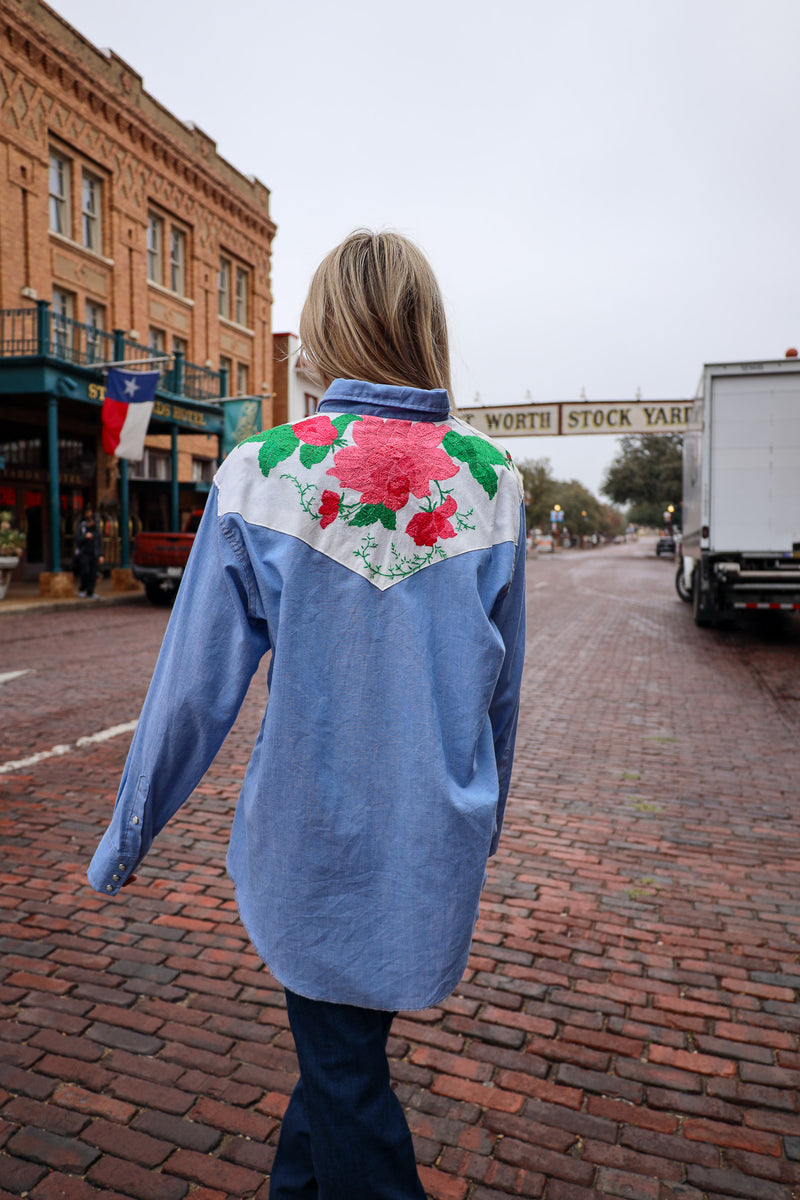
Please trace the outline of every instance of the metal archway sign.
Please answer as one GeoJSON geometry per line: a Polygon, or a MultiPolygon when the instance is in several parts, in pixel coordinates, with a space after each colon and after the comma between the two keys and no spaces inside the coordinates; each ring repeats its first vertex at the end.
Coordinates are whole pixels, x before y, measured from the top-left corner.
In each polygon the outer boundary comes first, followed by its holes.
{"type": "Polygon", "coordinates": [[[564,401],[500,407],[469,407],[458,410],[458,415],[479,431],[496,437],[532,436],[585,435],[663,434],[682,433],[691,427],[694,402],[688,400],[564,401]]]}

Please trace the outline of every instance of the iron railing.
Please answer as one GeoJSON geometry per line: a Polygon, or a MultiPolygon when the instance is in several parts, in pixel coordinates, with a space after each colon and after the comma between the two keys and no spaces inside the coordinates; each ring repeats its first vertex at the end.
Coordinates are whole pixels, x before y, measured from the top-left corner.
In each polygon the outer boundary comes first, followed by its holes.
{"type": "MultiPolygon", "coordinates": [[[[0,359],[48,358],[76,366],[91,368],[94,364],[134,361],[149,357],[150,351],[139,342],[104,331],[51,311],[49,305],[40,303],[36,307],[0,310],[0,359]]],[[[159,390],[169,394],[202,402],[215,402],[227,392],[227,372],[214,370],[185,360],[179,351],[172,358],[172,365],[165,363],[160,366],[159,390]]]]}
{"type": "Polygon", "coordinates": [[[37,328],[37,310],[30,308],[0,310],[0,357],[27,357],[38,354],[39,342],[37,328]]]}
{"type": "Polygon", "coordinates": [[[214,401],[225,395],[227,390],[223,383],[223,372],[218,372],[204,366],[184,361],[182,388],[177,394],[191,397],[199,401],[214,401]]]}
{"type": "Polygon", "coordinates": [[[90,366],[94,363],[113,361],[113,352],[114,340],[112,334],[56,314],[50,314],[50,335],[45,355],[77,366],[90,366]]]}

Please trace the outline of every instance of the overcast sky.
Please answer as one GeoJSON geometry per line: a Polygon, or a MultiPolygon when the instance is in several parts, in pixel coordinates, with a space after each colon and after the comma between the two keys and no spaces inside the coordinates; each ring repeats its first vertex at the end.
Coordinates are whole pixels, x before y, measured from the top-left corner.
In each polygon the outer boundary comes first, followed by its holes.
{"type": "MultiPolygon", "coordinates": [[[[393,228],[413,238],[428,253],[444,292],[450,319],[457,403],[506,404],[586,397],[593,399],[678,398],[693,396],[704,362],[780,357],[800,340],[798,237],[800,73],[800,3],[796,0],[418,0],[389,5],[376,0],[192,0],[138,0],[135,6],[86,0],[54,0],[53,7],[95,45],[111,47],[144,78],[144,87],[179,118],[194,122],[217,141],[220,154],[270,187],[277,230],[273,260],[274,330],[295,329],[311,273],[324,254],[356,227],[393,228]]],[[[596,491],[616,444],[607,437],[510,440],[516,457],[549,456],[558,477],[576,477],[596,491]]]]}

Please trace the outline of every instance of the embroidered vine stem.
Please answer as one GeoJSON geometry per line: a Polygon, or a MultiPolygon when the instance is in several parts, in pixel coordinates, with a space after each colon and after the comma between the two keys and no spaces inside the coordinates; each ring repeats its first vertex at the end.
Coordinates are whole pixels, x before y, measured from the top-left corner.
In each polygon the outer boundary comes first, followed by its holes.
{"type": "Polygon", "coordinates": [[[370,534],[365,534],[359,547],[354,553],[364,564],[371,577],[380,577],[390,579],[399,579],[412,574],[431,563],[435,559],[444,559],[448,557],[445,551],[439,546],[434,546],[425,554],[416,554],[409,556],[401,554],[392,543],[390,550],[394,561],[393,565],[386,569],[371,562],[368,556],[374,550],[378,548],[378,544],[370,534]]]}
{"type": "Polygon", "coordinates": [[[475,525],[469,523],[469,518],[473,516],[474,509],[471,508],[463,515],[458,511],[454,514],[455,518],[456,526],[458,532],[462,532],[476,529],[475,525]]]}
{"type": "Polygon", "coordinates": [[[339,514],[340,518],[346,519],[349,522],[360,510],[362,506],[359,502],[354,502],[350,504],[346,504],[342,498],[340,501],[339,514]]]}
{"type": "Polygon", "coordinates": [[[315,494],[318,492],[317,485],[310,483],[304,484],[295,476],[288,473],[285,473],[280,476],[281,479],[288,479],[294,484],[298,492],[301,508],[315,521],[320,519],[319,513],[313,511],[307,498],[307,494],[309,491],[315,494]]]}
{"type": "Polygon", "coordinates": [[[444,490],[438,480],[434,480],[434,482],[439,494],[439,501],[438,505],[429,504],[429,510],[431,510],[435,507],[438,507],[444,504],[447,498],[452,495],[453,489],[444,490]]]}
{"type": "MultiPolygon", "coordinates": [[[[303,484],[297,477],[285,472],[279,478],[286,479],[293,483],[298,492],[301,508],[314,520],[318,522],[321,518],[321,514],[310,506],[316,502],[319,492],[318,485],[310,483],[303,484]],[[312,492],[312,499],[307,495],[312,492]]],[[[349,522],[360,510],[362,506],[357,501],[346,505],[341,499],[338,513],[339,517],[349,522]]]]}

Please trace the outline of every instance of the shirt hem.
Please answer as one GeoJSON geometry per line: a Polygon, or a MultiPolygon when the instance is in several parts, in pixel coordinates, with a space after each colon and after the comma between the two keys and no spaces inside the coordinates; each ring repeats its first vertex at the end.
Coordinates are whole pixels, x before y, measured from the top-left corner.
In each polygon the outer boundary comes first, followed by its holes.
{"type": "Polygon", "coordinates": [[[242,909],[238,884],[228,868],[228,873],[234,885],[237,907],[242,924],[253,947],[262,962],[273,977],[281,986],[306,999],[317,1002],[339,1004],[376,1011],[399,1012],[419,1012],[435,1006],[452,994],[463,976],[466,966],[466,959],[456,978],[435,991],[433,997],[424,1001],[416,998],[410,1001],[402,1000],[393,1000],[389,1003],[371,1004],[332,994],[329,989],[295,985],[282,972],[278,972],[271,963],[268,956],[260,947],[253,934],[242,909]]]}

